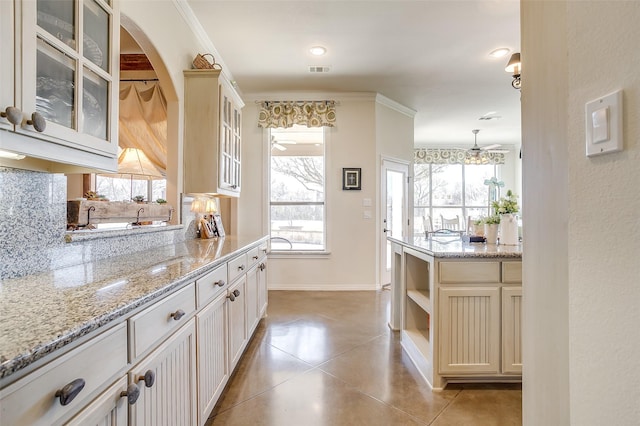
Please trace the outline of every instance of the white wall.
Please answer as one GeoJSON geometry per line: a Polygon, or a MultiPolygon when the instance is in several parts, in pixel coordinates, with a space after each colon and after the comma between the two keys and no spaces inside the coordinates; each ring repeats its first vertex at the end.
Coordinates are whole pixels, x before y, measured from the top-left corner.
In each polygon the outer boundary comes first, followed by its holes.
{"type": "MultiPolygon", "coordinates": [[[[326,186],[328,255],[316,257],[283,255],[270,257],[269,274],[269,285],[271,289],[368,290],[374,289],[379,285],[377,276],[378,244],[378,224],[379,161],[381,153],[377,147],[378,141],[376,118],[380,116],[377,109],[392,111],[381,114],[389,125],[380,125],[384,132],[380,138],[386,152],[411,152],[413,140],[413,120],[376,102],[376,95],[372,94],[306,94],[304,99],[334,99],[338,101],[336,126],[329,130],[326,152],[327,169],[326,186]],[[358,167],[362,169],[362,191],[342,191],[342,167],[358,167]],[[371,198],[373,206],[363,207],[363,198],[371,198]],[[363,219],[364,209],[372,211],[372,219],[363,219]],[[388,134],[396,132],[396,139],[390,144],[388,134]],[[401,119],[388,118],[398,114],[405,117],[401,119]]],[[[299,99],[301,94],[282,94],[259,97],[245,96],[246,105],[243,111],[243,122],[242,192],[239,202],[239,233],[269,232],[267,221],[259,221],[260,214],[266,218],[268,207],[266,198],[268,181],[266,167],[263,156],[267,155],[262,129],[257,127],[257,99],[299,99]]]]}
{"type": "Polygon", "coordinates": [[[524,367],[523,412],[525,425],[635,425],[640,424],[640,341],[638,327],[640,323],[640,264],[636,259],[640,249],[640,197],[637,192],[640,185],[640,81],[637,76],[640,69],[640,50],[636,47],[640,36],[640,1],[560,2],[523,1],[521,11],[523,74],[522,105],[524,194],[528,212],[524,240],[524,367]],[[585,103],[620,88],[624,90],[624,151],[596,158],[585,157],[585,103]]]}

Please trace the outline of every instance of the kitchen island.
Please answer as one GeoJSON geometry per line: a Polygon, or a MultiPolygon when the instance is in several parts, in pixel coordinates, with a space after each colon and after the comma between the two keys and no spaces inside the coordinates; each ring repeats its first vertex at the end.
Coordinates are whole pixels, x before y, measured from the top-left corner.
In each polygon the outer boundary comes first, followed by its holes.
{"type": "Polygon", "coordinates": [[[9,424],[97,424],[121,424],[150,424],[166,415],[180,415],[180,424],[200,424],[207,418],[266,308],[266,264],[267,238],[263,236],[229,237],[207,240],[196,239],[58,269],[0,282],[0,307],[3,317],[0,328],[0,417],[9,424]],[[199,374],[207,377],[207,381],[197,380],[199,374]]]}
{"type": "Polygon", "coordinates": [[[439,237],[427,239],[421,236],[399,239],[388,237],[392,247],[392,289],[390,328],[400,331],[402,347],[434,390],[442,390],[449,382],[521,381],[522,368],[520,326],[522,289],[521,266],[522,246],[493,245],[481,243],[465,243],[458,237],[439,237]]]}

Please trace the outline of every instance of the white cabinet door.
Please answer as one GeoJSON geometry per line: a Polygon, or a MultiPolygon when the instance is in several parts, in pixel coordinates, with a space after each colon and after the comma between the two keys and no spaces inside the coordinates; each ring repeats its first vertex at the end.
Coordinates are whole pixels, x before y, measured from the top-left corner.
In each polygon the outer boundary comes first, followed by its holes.
{"type": "Polygon", "coordinates": [[[522,286],[515,286],[513,287],[502,287],[502,373],[522,375],[522,338],[521,331],[522,309],[522,286]]]}
{"type": "Polygon", "coordinates": [[[258,267],[258,319],[259,319],[265,316],[268,303],[268,294],[267,271],[267,260],[266,255],[261,261],[258,267]]]}
{"type": "MultiPolygon", "coordinates": [[[[21,121],[8,133],[0,135],[0,148],[55,162],[113,171],[117,170],[118,130],[119,50],[119,1],[79,0],[61,2],[55,1],[1,1],[2,62],[0,66],[2,109],[12,104],[22,112],[21,121]],[[15,67],[10,71],[7,63],[15,67]],[[10,94],[13,100],[5,99],[10,94]]],[[[10,128],[4,119],[0,126],[10,128]]]]}
{"type": "Polygon", "coordinates": [[[228,310],[229,326],[228,330],[229,334],[229,352],[230,372],[234,369],[242,354],[247,341],[246,312],[246,275],[243,275],[229,288],[227,297],[229,301],[228,310]]]}
{"type": "Polygon", "coordinates": [[[229,83],[220,76],[220,70],[185,70],[185,114],[184,161],[185,165],[184,184],[185,192],[194,193],[216,193],[236,197],[240,194],[241,116],[242,102],[229,83]]]}
{"type": "Polygon", "coordinates": [[[250,336],[257,325],[260,318],[259,313],[258,297],[259,293],[259,265],[256,265],[247,272],[247,282],[246,286],[247,290],[246,294],[247,324],[247,335],[250,336]]]}
{"type": "Polygon", "coordinates": [[[500,369],[500,290],[499,286],[491,287],[452,287],[441,287],[439,295],[440,311],[440,365],[439,370],[441,374],[498,374],[500,369]]]}
{"type": "Polygon", "coordinates": [[[221,82],[220,87],[221,104],[220,131],[220,169],[219,184],[221,189],[232,192],[239,193],[240,189],[241,155],[241,108],[238,104],[239,101],[234,98],[232,89],[225,82],[221,82]]]}
{"type": "Polygon", "coordinates": [[[227,293],[223,292],[220,296],[213,301],[197,315],[197,336],[198,346],[197,350],[198,370],[198,394],[200,425],[204,424],[212,411],[218,398],[222,392],[229,376],[227,321],[228,309],[227,293]]]}
{"type": "Polygon", "coordinates": [[[79,414],[66,424],[68,426],[98,426],[102,425],[117,426],[126,426],[128,423],[127,406],[127,396],[122,394],[127,392],[127,377],[123,377],[86,407],[79,414]]]}
{"type": "Polygon", "coordinates": [[[174,334],[130,371],[130,382],[135,383],[139,382],[140,394],[136,404],[130,406],[130,424],[135,425],[162,426],[185,425],[197,425],[196,357],[195,344],[195,319],[192,319],[174,334]],[[148,388],[145,382],[140,380],[149,372],[155,376],[155,382],[148,388]]]}
{"type": "MultiPolygon", "coordinates": [[[[15,41],[14,36],[14,1],[3,1],[0,1],[0,100],[0,111],[4,112],[7,107],[15,107],[14,90],[14,45],[15,41]]],[[[10,123],[6,117],[0,117],[0,129],[6,129],[11,130],[15,127],[10,123]]]]}

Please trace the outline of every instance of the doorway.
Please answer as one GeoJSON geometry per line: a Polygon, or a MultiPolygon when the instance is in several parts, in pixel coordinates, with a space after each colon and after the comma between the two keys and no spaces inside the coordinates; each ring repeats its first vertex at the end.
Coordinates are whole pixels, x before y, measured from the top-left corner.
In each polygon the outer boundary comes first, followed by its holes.
{"type": "Polygon", "coordinates": [[[381,187],[380,202],[381,210],[380,214],[381,224],[379,241],[380,247],[379,254],[380,276],[380,284],[383,288],[391,283],[391,269],[392,259],[391,245],[387,240],[387,235],[401,238],[408,235],[409,226],[408,221],[408,208],[409,204],[408,189],[409,163],[383,158],[381,170],[381,187]]]}

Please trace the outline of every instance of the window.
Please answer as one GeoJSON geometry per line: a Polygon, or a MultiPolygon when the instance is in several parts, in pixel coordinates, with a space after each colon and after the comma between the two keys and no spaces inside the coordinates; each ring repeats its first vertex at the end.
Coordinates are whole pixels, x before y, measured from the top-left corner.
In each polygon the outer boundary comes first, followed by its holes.
{"type": "Polygon", "coordinates": [[[103,196],[111,201],[130,201],[135,195],[142,195],[148,201],[154,201],[160,198],[166,199],[166,179],[161,179],[149,180],[133,179],[125,177],[113,177],[106,175],[101,175],[97,174],[95,183],[96,193],[103,196]]]}
{"type": "Polygon", "coordinates": [[[431,218],[431,224],[434,231],[442,228],[441,218],[449,219],[458,217],[460,230],[466,229],[468,217],[477,218],[489,215],[489,207],[490,187],[484,184],[485,180],[497,175],[499,171],[499,166],[491,164],[485,165],[443,164],[414,164],[414,222],[416,226],[415,233],[423,233],[426,226],[424,218],[431,218]]]}
{"type": "Polygon", "coordinates": [[[270,168],[270,224],[271,248],[275,251],[322,251],[326,250],[325,197],[325,156],[324,129],[293,125],[291,128],[277,128],[268,130],[271,143],[270,168]]]}

